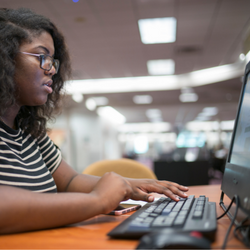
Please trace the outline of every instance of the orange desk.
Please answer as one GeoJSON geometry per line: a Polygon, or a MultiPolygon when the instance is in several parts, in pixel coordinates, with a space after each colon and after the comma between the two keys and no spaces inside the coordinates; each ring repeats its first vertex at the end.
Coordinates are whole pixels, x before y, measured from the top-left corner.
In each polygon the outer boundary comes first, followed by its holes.
{"type": "MultiPolygon", "coordinates": [[[[117,225],[129,216],[131,214],[126,214],[128,215],[116,216],[100,215],[86,221],[62,228],[25,233],[0,236],[0,249],[135,249],[138,243],[138,240],[124,240],[110,239],[106,234],[117,225]]],[[[204,195],[208,196],[210,201],[215,201],[217,205],[217,216],[223,213],[223,210],[219,207],[220,191],[220,185],[211,185],[209,186],[194,186],[190,187],[189,195],[194,194],[195,196],[204,195]]],[[[218,221],[218,227],[216,235],[216,241],[212,244],[212,248],[220,249],[222,245],[225,234],[230,223],[229,217],[225,216],[218,221]]],[[[227,242],[227,249],[247,249],[243,244],[233,237],[232,231],[227,242]]]]}

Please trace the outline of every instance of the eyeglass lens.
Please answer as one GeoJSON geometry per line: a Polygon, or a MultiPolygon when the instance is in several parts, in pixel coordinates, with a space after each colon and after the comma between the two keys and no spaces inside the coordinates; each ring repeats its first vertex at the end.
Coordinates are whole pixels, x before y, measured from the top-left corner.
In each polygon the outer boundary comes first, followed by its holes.
{"type": "Polygon", "coordinates": [[[52,57],[45,55],[41,55],[41,67],[45,70],[49,70],[53,67],[51,66],[54,66],[57,74],[59,67],[59,61],[55,59],[52,58],[52,57]]]}

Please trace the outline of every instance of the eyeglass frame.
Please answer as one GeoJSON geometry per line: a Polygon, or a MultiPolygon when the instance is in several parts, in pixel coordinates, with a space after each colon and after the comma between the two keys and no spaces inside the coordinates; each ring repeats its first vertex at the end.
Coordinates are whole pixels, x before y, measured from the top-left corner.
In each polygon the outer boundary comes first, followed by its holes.
{"type": "Polygon", "coordinates": [[[33,56],[39,57],[40,61],[40,68],[44,70],[48,71],[52,70],[51,69],[53,65],[56,71],[57,74],[60,66],[60,61],[57,59],[55,59],[51,56],[44,54],[37,54],[25,52],[21,52],[20,50],[19,54],[20,53],[33,56]],[[48,69],[42,67],[43,60],[44,62],[49,56],[51,63],[51,64],[50,68],[46,68],[48,69]]]}

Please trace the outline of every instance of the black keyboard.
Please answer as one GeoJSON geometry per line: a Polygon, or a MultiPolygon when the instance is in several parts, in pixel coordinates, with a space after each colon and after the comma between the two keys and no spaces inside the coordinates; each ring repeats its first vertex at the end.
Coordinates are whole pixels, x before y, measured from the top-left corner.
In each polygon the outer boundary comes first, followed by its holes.
{"type": "Polygon", "coordinates": [[[181,198],[178,202],[174,201],[169,198],[162,198],[152,203],[148,203],[141,208],[108,233],[108,235],[114,238],[139,238],[145,234],[164,229],[164,232],[183,231],[199,231],[206,237],[213,241],[215,240],[215,233],[217,228],[216,217],[216,206],[215,202],[209,202],[207,197],[201,195],[197,198],[193,195],[191,195],[187,198],[181,198]]]}

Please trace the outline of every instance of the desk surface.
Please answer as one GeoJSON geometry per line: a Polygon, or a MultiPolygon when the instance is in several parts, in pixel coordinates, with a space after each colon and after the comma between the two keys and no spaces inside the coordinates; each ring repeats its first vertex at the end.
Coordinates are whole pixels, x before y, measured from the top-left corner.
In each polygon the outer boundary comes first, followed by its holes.
{"type": "MultiPolygon", "coordinates": [[[[131,214],[126,214],[128,215],[116,216],[100,215],[86,221],[65,227],[61,228],[25,233],[9,235],[4,235],[0,236],[0,249],[135,249],[138,243],[138,240],[124,240],[110,239],[106,234],[112,229],[129,216],[131,214]]],[[[205,195],[209,197],[209,201],[213,201],[216,202],[217,212],[217,216],[223,213],[223,212],[219,205],[220,195],[220,185],[211,185],[207,186],[191,186],[188,195],[194,194],[196,197],[200,195],[205,195]]],[[[216,235],[216,241],[212,244],[212,248],[219,248],[222,246],[223,240],[230,222],[230,221],[226,215],[218,221],[218,227],[216,235]]],[[[234,249],[247,249],[243,244],[233,237],[232,231],[228,239],[227,248],[234,249]]]]}

